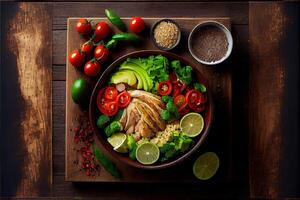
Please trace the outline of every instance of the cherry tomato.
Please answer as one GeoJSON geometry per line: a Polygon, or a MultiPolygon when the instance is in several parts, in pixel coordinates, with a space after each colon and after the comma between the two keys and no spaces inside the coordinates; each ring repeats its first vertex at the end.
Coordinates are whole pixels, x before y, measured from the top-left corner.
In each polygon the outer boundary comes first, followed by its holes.
{"type": "Polygon", "coordinates": [[[159,83],[157,90],[160,95],[163,96],[171,94],[172,90],[172,85],[170,81],[163,81],[159,83]]]}
{"type": "Polygon", "coordinates": [[[105,87],[103,88],[99,91],[99,92],[97,96],[97,106],[99,110],[103,113],[105,112],[105,103],[109,102],[104,98],[104,94],[106,87],[105,87]]]}
{"type": "Polygon", "coordinates": [[[130,102],[131,101],[131,97],[128,92],[124,91],[123,92],[119,94],[117,98],[118,106],[122,108],[126,107],[130,102]]]}
{"type": "Polygon", "coordinates": [[[84,67],[84,73],[88,76],[89,76],[93,77],[98,75],[101,69],[101,65],[95,60],[91,60],[87,62],[84,67]]]}
{"type": "Polygon", "coordinates": [[[173,84],[173,94],[172,92],[173,97],[175,97],[181,94],[186,88],[188,86],[180,81],[174,81],[173,84]]]}
{"type": "Polygon", "coordinates": [[[109,51],[104,45],[99,45],[95,48],[94,52],[94,56],[98,61],[103,63],[108,59],[109,51]]]}
{"type": "Polygon", "coordinates": [[[91,23],[86,19],[82,18],[81,18],[77,21],[76,28],[76,29],[78,33],[83,35],[87,35],[91,33],[92,29],[91,23]]]}
{"type": "Polygon", "coordinates": [[[179,95],[174,98],[174,103],[177,108],[181,108],[186,102],[185,96],[183,95],[179,95]]]}
{"type": "Polygon", "coordinates": [[[200,103],[206,103],[207,101],[207,95],[206,94],[202,94],[201,92],[200,103]]]}
{"type": "Polygon", "coordinates": [[[108,24],[106,22],[102,21],[98,23],[97,22],[95,29],[95,36],[94,41],[98,42],[99,41],[104,40],[110,33],[110,28],[108,24]]]}
{"type": "Polygon", "coordinates": [[[110,100],[108,101],[115,100],[116,100],[118,95],[118,92],[116,88],[112,86],[108,86],[105,91],[104,95],[105,99],[110,100]]]}
{"type": "Polygon", "coordinates": [[[129,27],[132,32],[138,34],[142,32],[145,28],[145,24],[144,20],[140,17],[133,17],[133,19],[132,17],[130,21],[130,25],[129,27]]]}
{"type": "Polygon", "coordinates": [[[187,114],[190,110],[189,111],[189,107],[186,101],[178,110],[179,114],[183,116],[183,115],[187,114]]]}
{"type": "Polygon", "coordinates": [[[115,101],[110,101],[112,102],[108,102],[104,104],[105,112],[106,113],[102,113],[108,116],[114,116],[118,111],[118,103],[115,101]]]}
{"type": "Polygon", "coordinates": [[[175,72],[173,71],[172,71],[169,76],[169,78],[171,82],[172,83],[176,83],[177,79],[177,76],[175,72]]]}
{"type": "Polygon", "coordinates": [[[74,67],[78,68],[82,66],[85,60],[85,56],[81,51],[76,49],[77,50],[73,50],[69,55],[69,61],[74,67]]]}
{"type": "Polygon", "coordinates": [[[201,99],[203,95],[197,90],[193,89],[188,92],[187,92],[186,96],[186,100],[188,104],[189,107],[196,112],[200,112],[204,111],[205,107],[205,104],[201,102],[201,99]]]}
{"type": "Polygon", "coordinates": [[[93,43],[90,41],[85,42],[87,43],[82,44],[81,49],[81,51],[87,55],[91,55],[92,52],[94,47],[93,43]]]}

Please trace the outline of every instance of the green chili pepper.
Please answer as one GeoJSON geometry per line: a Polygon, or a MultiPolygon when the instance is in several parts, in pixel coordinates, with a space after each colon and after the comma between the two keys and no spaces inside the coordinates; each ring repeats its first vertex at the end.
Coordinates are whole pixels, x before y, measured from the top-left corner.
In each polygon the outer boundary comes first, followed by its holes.
{"type": "Polygon", "coordinates": [[[137,36],[137,35],[130,33],[119,33],[121,34],[116,34],[112,36],[112,39],[114,39],[118,41],[134,42],[139,42],[141,40],[140,37],[137,36]]]}
{"type": "Polygon", "coordinates": [[[110,49],[108,50],[113,49],[116,47],[116,46],[118,42],[118,41],[114,39],[110,39],[112,40],[109,40],[107,44],[105,45],[107,49],[110,49]]]}
{"type": "Polygon", "coordinates": [[[92,145],[93,149],[93,152],[98,161],[111,175],[117,178],[121,178],[121,175],[115,164],[105,156],[103,152],[93,143],[92,145]]]}
{"type": "Polygon", "coordinates": [[[105,13],[107,17],[113,25],[114,25],[119,29],[124,32],[126,31],[126,26],[119,16],[111,9],[105,9],[105,13]]]}

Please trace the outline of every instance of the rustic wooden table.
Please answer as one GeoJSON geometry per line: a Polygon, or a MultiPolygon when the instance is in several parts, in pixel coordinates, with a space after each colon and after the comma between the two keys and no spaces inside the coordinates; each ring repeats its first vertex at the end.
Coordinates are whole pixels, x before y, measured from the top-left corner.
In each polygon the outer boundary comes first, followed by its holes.
{"type": "Polygon", "coordinates": [[[111,199],[245,199],[269,198],[273,199],[293,197],[300,197],[299,118],[299,2],[182,2],[178,1],[162,2],[124,2],[66,2],[32,3],[1,2],[1,33],[0,104],[1,108],[0,145],[1,160],[0,169],[1,180],[0,189],[1,197],[37,198],[41,197],[54,198],[72,198],[76,197],[85,199],[89,197],[111,199]],[[195,184],[137,184],[73,183],[64,181],[65,175],[64,161],[65,157],[65,102],[66,28],[67,18],[75,16],[92,17],[104,17],[103,8],[114,8],[121,16],[128,17],[135,15],[154,17],[227,17],[231,19],[234,42],[232,57],[233,96],[232,103],[233,132],[232,145],[232,173],[233,181],[225,184],[212,182],[195,184]]]}

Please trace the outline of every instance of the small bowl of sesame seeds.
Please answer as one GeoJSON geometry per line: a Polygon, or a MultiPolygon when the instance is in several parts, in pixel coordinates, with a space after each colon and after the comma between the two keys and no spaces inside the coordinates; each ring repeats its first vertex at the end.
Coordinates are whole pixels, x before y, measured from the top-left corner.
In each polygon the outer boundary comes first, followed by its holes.
{"type": "Polygon", "coordinates": [[[167,51],[174,49],[179,43],[181,38],[181,32],[179,27],[177,23],[174,21],[170,19],[162,19],[156,22],[155,22],[151,29],[151,37],[153,42],[156,47],[162,50],[167,51]]]}

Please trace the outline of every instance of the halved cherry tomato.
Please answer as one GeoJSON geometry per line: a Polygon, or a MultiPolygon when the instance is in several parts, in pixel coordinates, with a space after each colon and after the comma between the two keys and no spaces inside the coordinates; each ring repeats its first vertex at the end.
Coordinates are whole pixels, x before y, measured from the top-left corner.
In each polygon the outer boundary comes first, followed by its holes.
{"type": "Polygon", "coordinates": [[[180,107],[186,103],[186,101],[185,96],[183,95],[179,95],[174,98],[174,103],[177,108],[182,108],[180,107]]]}
{"type": "Polygon", "coordinates": [[[112,86],[109,86],[105,89],[104,98],[110,101],[115,100],[117,99],[118,93],[117,89],[116,88],[112,86]]]}
{"type": "Polygon", "coordinates": [[[172,85],[170,81],[163,81],[161,82],[160,82],[157,89],[159,94],[163,96],[171,94],[172,90],[172,85]]]}
{"type": "Polygon", "coordinates": [[[173,71],[172,71],[169,76],[169,78],[171,82],[171,83],[175,83],[177,80],[177,76],[175,72],[173,71]]]}
{"type": "Polygon", "coordinates": [[[197,90],[193,89],[189,91],[188,91],[186,95],[186,100],[188,104],[188,105],[192,110],[196,112],[200,112],[204,111],[205,108],[205,104],[202,102],[201,101],[203,95],[197,90]]]}
{"type": "Polygon", "coordinates": [[[176,81],[174,82],[173,83],[173,91],[172,96],[175,97],[179,95],[184,91],[187,86],[187,85],[183,83],[180,81],[176,81]]]}
{"type": "Polygon", "coordinates": [[[118,111],[118,103],[115,101],[110,101],[112,102],[108,102],[104,104],[105,111],[106,112],[102,113],[108,116],[114,116],[118,111]]]}
{"type": "Polygon", "coordinates": [[[99,91],[99,92],[97,96],[97,106],[100,111],[104,114],[105,112],[105,103],[109,102],[104,98],[104,93],[106,89],[106,87],[105,87],[103,88],[99,91]]]}
{"type": "Polygon", "coordinates": [[[122,108],[126,107],[130,102],[131,101],[131,97],[128,92],[124,91],[123,92],[119,94],[117,98],[118,106],[122,108]]]}
{"type": "Polygon", "coordinates": [[[206,103],[207,101],[207,95],[206,94],[202,94],[201,92],[200,103],[206,103]]]}
{"type": "Polygon", "coordinates": [[[178,110],[179,114],[183,116],[183,115],[187,114],[190,110],[188,105],[186,101],[178,110]]]}

